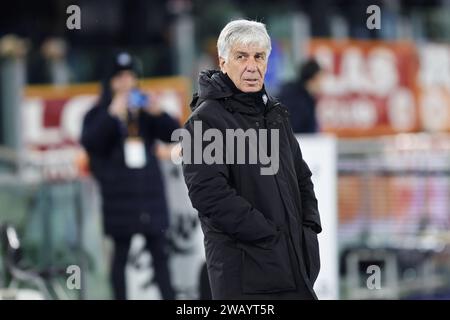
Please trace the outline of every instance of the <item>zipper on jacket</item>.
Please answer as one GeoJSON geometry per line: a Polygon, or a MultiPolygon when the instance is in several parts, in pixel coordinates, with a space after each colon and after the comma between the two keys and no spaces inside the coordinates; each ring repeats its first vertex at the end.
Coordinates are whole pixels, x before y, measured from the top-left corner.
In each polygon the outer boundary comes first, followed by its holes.
{"type": "MultiPolygon", "coordinates": [[[[263,117],[264,121],[264,128],[267,129],[268,133],[267,138],[267,145],[266,143],[267,149],[267,156],[270,157],[271,157],[271,134],[272,134],[271,129],[273,129],[268,126],[267,115],[267,114],[280,104],[281,103],[277,102],[275,103],[264,111],[263,117]]],[[[270,126],[270,121],[269,124],[270,126]]]]}
{"type": "Polygon", "coordinates": [[[273,110],[273,109],[281,104],[280,102],[277,102],[275,103],[264,111],[264,119],[268,113],[273,110]]]}

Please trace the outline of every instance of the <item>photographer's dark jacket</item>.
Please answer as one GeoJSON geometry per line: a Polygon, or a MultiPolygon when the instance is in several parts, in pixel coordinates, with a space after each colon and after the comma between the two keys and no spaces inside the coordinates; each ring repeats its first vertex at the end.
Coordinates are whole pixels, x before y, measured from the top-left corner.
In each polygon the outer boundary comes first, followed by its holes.
{"type": "Polygon", "coordinates": [[[81,143],[88,152],[90,163],[90,168],[100,187],[102,197],[103,219],[105,233],[114,236],[128,236],[136,233],[151,234],[164,232],[168,226],[168,212],[162,175],[156,158],[154,154],[154,144],[156,138],[166,142],[171,142],[172,131],[179,127],[178,122],[165,113],[160,116],[152,116],[141,110],[139,117],[139,134],[145,142],[147,162],[145,168],[131,169],[125,165],[123,145],[126,137],[126,131],[120,121],[109,114],[108,109],[109,103],[100,103],[89,111],[84,118],[81,139],[81,143]]]}
{"type": "MultiPolygon", "coordinates": [[[[265,106],[261,98],[265,92],[247,94],[239,91],[227,76],[218,71],[207,71],[200,74],[198,95],[194,95],[191,107],[193,111],[184,127],[194,136],[194,121],[201,121],[203,132],[209,128],[216,128],[226,137],[225,129],[279,129],[279,171],[274,175],[260,175],[261,164],[183,164],[183,171],[192,204],[198,211],[203,231],[208,271],[213,299],[309,299],[316,298],[312,287],[319,272],[320,264],[317,236],[321,229],[318,207],[311,180],[311,171],[303,160],[301,151],[290,125],[287,109],[270,96],[265,106]]],[[[203,148],[210,143],[204,141],[203,148]]]]}

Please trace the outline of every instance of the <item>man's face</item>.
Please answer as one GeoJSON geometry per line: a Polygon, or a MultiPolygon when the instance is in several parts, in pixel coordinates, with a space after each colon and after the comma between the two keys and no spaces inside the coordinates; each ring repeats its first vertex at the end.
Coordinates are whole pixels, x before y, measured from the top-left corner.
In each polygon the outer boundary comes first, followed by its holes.
{"type": "Polygon", "coordinates": [[[236,45],[231,48],[227,62],[221,56],[219,59],[221,71],[227,74],[239,90],[243,92],[256,92],[262,89],[264,83],[264,79],[267,69],[267,61],[266,50],[258,46],[254,45],[244,46],[246,45],[236,45]]]}
{"type": "Polygon", "coordinates": [[[323,71],[319,71],[314,77],[307,82],[307,88],[310,93],[314,96],[316,96],[320,95],[322,87],[322,82],[324,77],[324,73],[323,71]]]}
{"type": "Polygon", "coordinates": [[[119,92],[127,92],[131,90],[136,87],[137,83],[137,78],[134,72],[126,70],[120,72],[111,79],[111,86],[113,91],[118,93],[119,92]]]}

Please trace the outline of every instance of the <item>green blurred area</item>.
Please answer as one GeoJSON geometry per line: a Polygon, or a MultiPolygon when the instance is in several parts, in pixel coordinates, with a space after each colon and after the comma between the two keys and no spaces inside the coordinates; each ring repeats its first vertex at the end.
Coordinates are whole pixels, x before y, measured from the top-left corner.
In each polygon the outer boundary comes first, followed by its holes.
{"type": "MultiPolygon", "coordinates": [[[[110,295],[106,271],[106,262],[102,254],[102,243],[103,239],[99,215],[95,208],[85,207],[92,205],[87,203],[83,197],[91,195],[93,186],[91,182],[74,181],[70,182],[58,182],[31,184],[10,181],[6,184],[5,179],[0,179],[0,224],[7,224],[15,227],[21,241],[22,255],[21,266],[35,270],[43,270],[50,268],[66,270],[68,266],[75,265],[80,266],[83,279],[81,293],[76,290],[66,290],[69,298],[79,298],[80,294],[86,299],[108,299],[110,295]]],[[[7,281],[2,258],[5,254],[0,254],[0,259],[2,282],[7,281]]],[[[59,282],[64,284],[69,274],[60,277],[59,282]]],[[[31,284],[22,283],[21,286],[26,287],[31,284]]]]}

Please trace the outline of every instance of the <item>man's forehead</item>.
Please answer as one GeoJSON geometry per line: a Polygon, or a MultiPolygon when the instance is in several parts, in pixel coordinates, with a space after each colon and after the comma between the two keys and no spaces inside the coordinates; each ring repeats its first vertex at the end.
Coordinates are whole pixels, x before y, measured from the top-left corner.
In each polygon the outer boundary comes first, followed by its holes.
{"type": "Polygon", "coordinates": [[[235,53],[239,52],[251,54],[261,53],[265,54],[266,53],[266,49],[263,47],[257,44],[234,44],[236,45],[232,46],[231,52],[235,53]]]}

